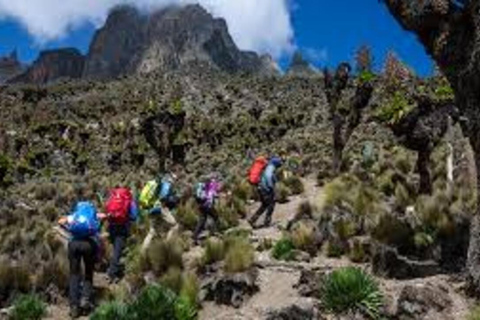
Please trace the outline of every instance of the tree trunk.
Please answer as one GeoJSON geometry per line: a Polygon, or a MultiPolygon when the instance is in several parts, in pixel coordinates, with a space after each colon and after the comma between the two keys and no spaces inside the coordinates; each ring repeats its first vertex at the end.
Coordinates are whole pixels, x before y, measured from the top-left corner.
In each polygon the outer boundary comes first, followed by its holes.
{"type": "Polygon", "coordinates": [[[340,115],[334,114],[333,117],[333,160],[333,166],[334,176],[338,175],[341,171],[343,157],[344,141],[342,135],[343,120],[342,120],[340,115]]]}
{"type": "Polygon", "coordinates": [[[427,148],[427,149],[418,152],[417,165],[417,169],[420,176],[420,183],[419,194],[432,194],[432,186],[431,175],[429,166],[430,162],[431,150],[427,148]]]}

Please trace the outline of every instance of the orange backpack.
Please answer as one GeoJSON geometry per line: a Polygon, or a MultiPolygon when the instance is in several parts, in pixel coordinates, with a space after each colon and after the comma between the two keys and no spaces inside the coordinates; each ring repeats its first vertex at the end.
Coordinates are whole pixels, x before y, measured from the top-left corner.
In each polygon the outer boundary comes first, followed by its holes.
{"type": "Polygon", "coordinates": [[[268,159],[262,156],[261,156],[257,158],[256,158],[249,171],[248,178],[249,182],[254,185],[256,185],[260,182],[262,174],[264,170],[268,163],[268,159]]]}

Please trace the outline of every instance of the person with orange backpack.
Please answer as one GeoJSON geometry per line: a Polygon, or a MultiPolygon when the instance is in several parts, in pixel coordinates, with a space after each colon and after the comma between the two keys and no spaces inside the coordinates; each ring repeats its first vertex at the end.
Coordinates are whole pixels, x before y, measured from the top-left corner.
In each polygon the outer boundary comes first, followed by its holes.
{"type": "Polygon", "coordinates": [[[107,273],[110,282],[113,283],[118,282],[123,276],[124,271],[121,263],[121,259],[125,248],[130,229],[130,224],[138,219],[138,206],[129,188],[118,187],[111,190],[107,201],[105,205],[105,218],[108,222],[108,227],[109,239],[113,246],[113,253],[107,273]]]}
{"type": "Polygon", "coordinates": [[[276,173],[277,169],[281,167],[284,161],[279,157],[272,157],[268,160],[264,157],[259,157],[254,162],[249,173],[249,182],[257,187],[257,189],[261,203],[260,207],[257,211],[248,221],[251,226],[255,228],[255,224],[262,214],[266,213],[264,227],[270,226],[273,213],[274,212],[276,199],[275,194],[275,187],[277,180],[276,173]]]}

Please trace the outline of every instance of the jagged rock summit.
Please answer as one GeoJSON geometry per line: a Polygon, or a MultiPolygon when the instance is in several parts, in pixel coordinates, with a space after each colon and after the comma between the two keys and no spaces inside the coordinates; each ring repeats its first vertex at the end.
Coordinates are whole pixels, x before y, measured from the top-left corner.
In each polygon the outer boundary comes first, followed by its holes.
{"type": "Polygon", "coordinates": [[[294,76],[298,76],[302,77],[307,76],[318,76],[322,74],[308,62],[298,50],[293,56],[291,63],[287,71],[287,75],[294,76]]]}
{"type": "Polygon", "coordinates": [[[189,67],[200,64],[209,66],[227,72],[245,72],[267,74],[276,74],[278,70],[272,60],[265,56],[260,56],[253,52],[247,52],[239,50],[229,33],[225,19],[215,18],[199,5],[173,6],[150,13],[142,13],[130,6],[121,6],[114,9],[109,16],[105,24],[95,35],[90,47],[84,72],[84,78],[102,79],[137,73],[148,73],[155,70],[163,70],[167,71],[189,67]]]}
{"type": "Polygon", "coordinates": [[[17,51],[15,50],[8,56],[0,57],[0,84],[1,84],[16,76],[22,72],[23,71],[23,67],[19,60],[18,59],[17,51]]]}
{"type": "Polygon", "coordinates": [[[62,48],[64,49],[59,49],[43,51],[30,67],[23,73],[9,80],[10,83],[34,83],[41,84],[55,81],[64,78],[69,78],[73,79],[77,78],[81,78],[84,67],[85,57],[76,48],[62,48]]]}

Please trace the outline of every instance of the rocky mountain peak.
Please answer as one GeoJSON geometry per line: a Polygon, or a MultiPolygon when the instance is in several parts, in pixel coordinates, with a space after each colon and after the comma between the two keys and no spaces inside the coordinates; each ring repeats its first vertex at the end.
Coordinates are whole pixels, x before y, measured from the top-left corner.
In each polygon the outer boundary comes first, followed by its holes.
{"type": "Polygon", "coordinates": [[[10,55],[2,57],[0,57],[0,84],[5,82],[21,73],[23,69],[22,65],[18,59],[18,55],[16,50],[14,50],[10,55]]]}
{"type": "Polygon", "coordinates": [[[312,66],[304,57],[300,51],[296,51],[293,56],[292,60],[287,72],[288,75],[299,76],[315,76],[320,74],[317,69],[312,66]]]}

